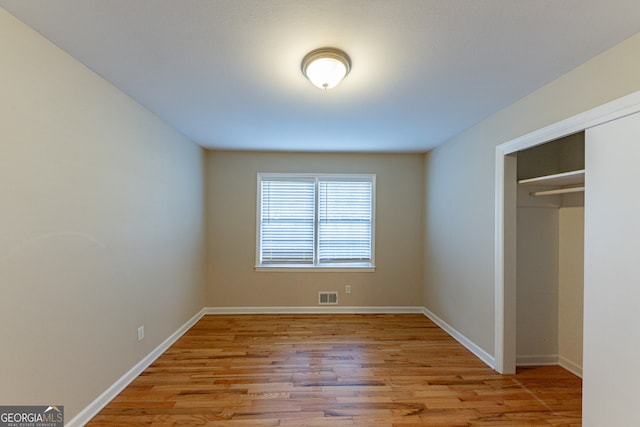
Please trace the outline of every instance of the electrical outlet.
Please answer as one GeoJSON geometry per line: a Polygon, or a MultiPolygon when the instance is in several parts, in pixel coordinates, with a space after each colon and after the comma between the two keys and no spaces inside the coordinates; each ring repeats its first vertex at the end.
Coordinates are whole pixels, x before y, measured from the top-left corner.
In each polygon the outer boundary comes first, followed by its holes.
{"type": "Polygon", "coordinates": [[[345,293],[350,294],[351,292],[351,285],[348,285],[348,283],[345,287],[345,293]]]}
{"type": "Polygon", "coordinates": [[[142,341],[144,338],[144,326],[145,325],[141,326],[137,329],[138,338],[138,342],[142,341]]]}

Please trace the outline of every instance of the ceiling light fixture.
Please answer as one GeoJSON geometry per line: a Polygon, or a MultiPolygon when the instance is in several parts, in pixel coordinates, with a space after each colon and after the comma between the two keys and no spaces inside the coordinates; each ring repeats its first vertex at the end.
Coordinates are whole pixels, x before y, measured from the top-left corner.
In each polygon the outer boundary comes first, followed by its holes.
{"type": "Polygon", "coordinates": [[[305,56],[301,63],[302,72],[309,81],[320,89],[330,89],[338,85],[346,75],[350,72],[351,64],[349,56],[344,52],[335,48],[321,48],[312,51],[305,56]]]}

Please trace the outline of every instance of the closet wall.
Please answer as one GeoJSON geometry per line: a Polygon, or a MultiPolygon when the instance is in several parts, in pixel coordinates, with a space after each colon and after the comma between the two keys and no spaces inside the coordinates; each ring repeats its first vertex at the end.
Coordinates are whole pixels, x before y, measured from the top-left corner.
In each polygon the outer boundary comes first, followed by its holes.
{"type": "Polygon", "coordinates": [[[582,372],[583,337],[584,254],[584,204],[580,206],[564,206],[559,209],[559,256],[558,349],[559,364],[581,376],[582,372]]]}
{"type": "MultiPolygon", "coordinates": [[[[517,232],[517,331],[516,352],[518,365],[559,364],[580,375],[582,368],[582,337],[584,193],[580,192],[557,195],[531,196],[532,192],[559,188],[544,186],[519,184],[518,189],[517,232]]],[[[518,180],[584,169],[584,132],[518,152],[518,180]]]]}

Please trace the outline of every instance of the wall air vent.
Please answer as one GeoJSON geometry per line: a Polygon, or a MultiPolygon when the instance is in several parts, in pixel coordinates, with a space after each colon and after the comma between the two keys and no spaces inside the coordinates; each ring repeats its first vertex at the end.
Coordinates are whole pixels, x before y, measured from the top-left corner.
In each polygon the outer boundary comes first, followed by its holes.
{"type": "Polygon", "coordinates": [[[338,292],[334,291],[320,291],[319,294],[319,305],[334,304],[338,304],[338,292]]]}

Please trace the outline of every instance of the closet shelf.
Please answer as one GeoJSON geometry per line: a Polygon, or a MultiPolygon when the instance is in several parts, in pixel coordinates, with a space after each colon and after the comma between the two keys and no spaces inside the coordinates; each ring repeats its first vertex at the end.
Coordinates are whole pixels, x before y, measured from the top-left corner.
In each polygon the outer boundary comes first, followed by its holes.
{"type": "Polygon", "coordinates": [[[520,180],[519,184],[531,186],[542,186],[559,187],[553,189],[531,192],[530,195],[534,196],[555,195],[568,193],[581,192],[585,190],[584,184],[585,180],[585,169],[556,174],[543,176],[520,180]]]}

